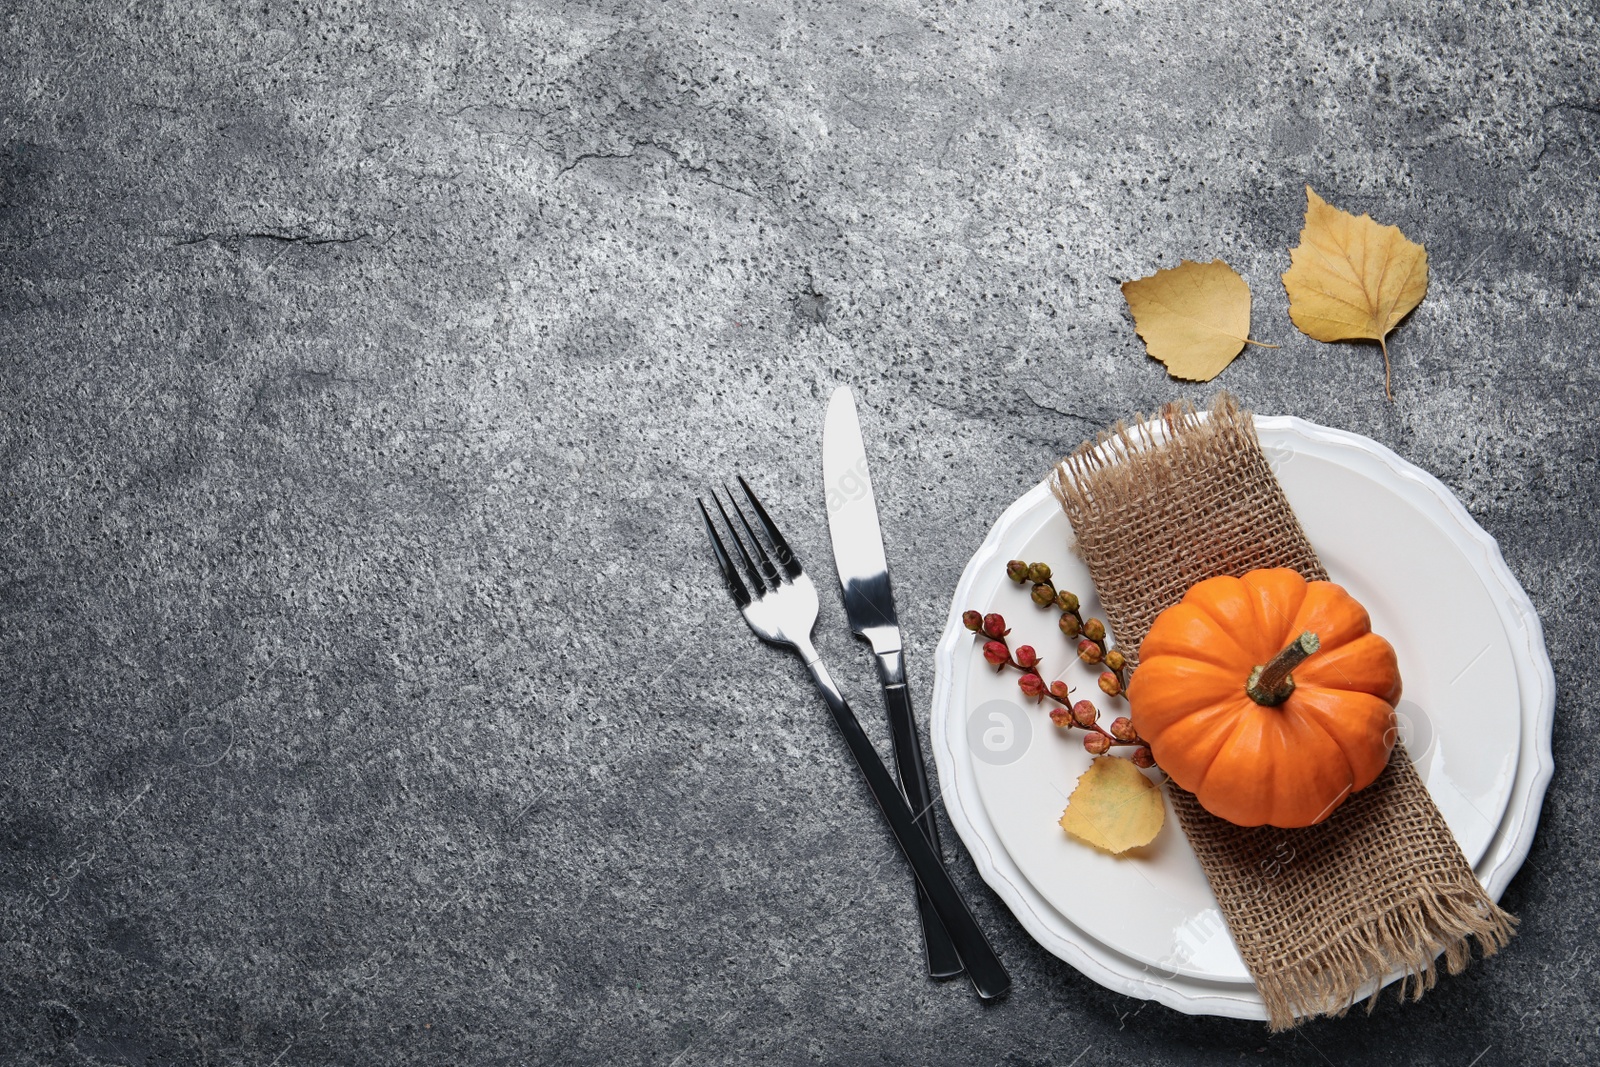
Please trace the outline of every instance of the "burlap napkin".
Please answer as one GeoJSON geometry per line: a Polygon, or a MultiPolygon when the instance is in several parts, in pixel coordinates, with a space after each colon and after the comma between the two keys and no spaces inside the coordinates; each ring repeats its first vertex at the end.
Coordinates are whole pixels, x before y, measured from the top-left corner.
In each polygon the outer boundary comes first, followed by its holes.
{"type": "MultiPolygon", "coordinates": [[[[1469,938],[1476,937],[1486,957],[1510,939],[1516,919],[1488,899],[1401,745],[1396,745],[1390,764],[1374,784],[1347,800],[1326,822],[1306,829],[1243,828],[1212,816],[1188,793],[1168,782],[1176,810],[1277,1031],[1315,1014],[1342,1014],[1370,984],[1369,1011],[1378,996],[1376,983],[1397,970],[1405,972],[1399,994],[1416,998],[1435,983],[1440,953],[1451,973],[1459,973],[1471,958],[1469,938]]],[[[1224,393],[1204,420],[1188,405],[1170,405],[1156,418],[1120,426],[1061,461],[1051,478],[1102,601],[1118,647],[1136,664],[1136,652],[1156,615],[1202,579],[1264,567],[1293,567],[1309,579],[1327,578],[1261,450],[1251,417],[1224,393]]]]}

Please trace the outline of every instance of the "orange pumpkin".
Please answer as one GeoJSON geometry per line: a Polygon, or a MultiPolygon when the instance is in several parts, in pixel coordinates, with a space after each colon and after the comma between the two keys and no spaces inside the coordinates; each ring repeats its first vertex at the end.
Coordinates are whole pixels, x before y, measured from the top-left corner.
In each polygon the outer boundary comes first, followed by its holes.
{"type": "Polygon", "coordinates": [[[1324,821],[1349,796],[1375,781],[1387,763],[1395,738],[1393,711],[1402,689],[1394,648],[1371,630],[1368,612],[1340,586],[1326,581],[1309,582],[1291,569],[1272,569],[1201,581],[1156,619],[1140,647],[1140,661],[1127,690],[1134,727],[1150,746],[1157,763],[1210,812],[1235,824],[1299,828],[1324,821]]]}

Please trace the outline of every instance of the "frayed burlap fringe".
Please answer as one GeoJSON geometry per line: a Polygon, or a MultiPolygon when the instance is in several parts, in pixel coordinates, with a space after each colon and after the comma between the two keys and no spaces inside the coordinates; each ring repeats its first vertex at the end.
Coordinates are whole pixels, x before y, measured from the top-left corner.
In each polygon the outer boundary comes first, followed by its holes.
{"type": "MultiPolygon", "coordinates": [[[[1315,1014],[1344,1014],[1370,986],[1368,1011],[1374,1006],[1384,977],[1399,972],[1401,997],[1415,999],[1436,983],[1440,957],[1451,974],[1469,963],[1473,938],[1488,957],[1511,938],[1516,920],[1487,898],[1401,745],[1389,766],[1374,784],[1352,797],[1322,825],[1295,830],[1238,827],[1208,814],[1191,795],[1168,782],[1176,810],[1277,1031],[1315,1014]]],[[[1120,424],[1060,462],[1051,484],[1069,518],[1120,647],[1136,665],[1137,649],[1155,616],[1201,579],[1266,567],[1290,566],[1312,580],[1327,578],[1260,448],[1250,416],[1224,393],[1204,418],[1189,405],[1170,405],[1154,417],[1120,424]]]]}
{"type": "Polygon", "coordinates": [[[1436,983],[1440,954],[1449,973],[1459,973],[1471,959],[1471,939],[1476,939],[1484,956],[1492,955],[1512,937],[1515,919],[1491,902],[1471,871],[1402,747],[1397,746],[1389,767],[1372,786],[1355,795],[1323,825],[1297,830],[1237,827],[1206,813],[1192,795],[1168,783],[1178,814],[1267,1007],[1273,1030],[1287,1029],[1303,1016],[1344,1014],[1370,985],[1367,1010],[1375,1007],[1383,977],[1399,972],[1399,997],[1415,999],[1436,983]]]}

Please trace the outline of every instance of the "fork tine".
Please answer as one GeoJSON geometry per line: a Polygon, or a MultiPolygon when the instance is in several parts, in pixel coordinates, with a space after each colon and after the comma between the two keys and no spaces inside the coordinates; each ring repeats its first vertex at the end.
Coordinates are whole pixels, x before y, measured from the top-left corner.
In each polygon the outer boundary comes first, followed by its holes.
{"type": "Polygon", "coordinates": [[[742,476],[736,476],[756,514],[758,520],[774,548],[778,563],[789,577],[796,578],[802,574],[801,564],[746,481],[742,476]]]}
{"type": "Polygon", "coordinates": [[[775,589],[780,583],[780,573],[771,560],[743,510],[738,504],[731,489],[726,489],[727,494],[756,553],[762,573],[770,585],[775,589]]]}
{"type": "Polygon", "coordinates": [[[758,597],[766,591],[766,586],[758,569],[746,549],[735,526],[723,505],[721,498],[713,490],[713,497],[726,524],[751,583],[758,597]]]}
{"type": "Polygon", "coordinates": [[[740,578],[703,501],[697,498],[709,537],[727,588],[737,605],[741,610],[751,603],[750,593],[740,578]]]}

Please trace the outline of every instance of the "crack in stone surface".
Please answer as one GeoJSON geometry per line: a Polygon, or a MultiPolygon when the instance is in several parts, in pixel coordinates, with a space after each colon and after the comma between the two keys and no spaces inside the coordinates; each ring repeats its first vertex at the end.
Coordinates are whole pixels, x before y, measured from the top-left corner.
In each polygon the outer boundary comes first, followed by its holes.
{"type": "Polygon", "coordinates": [[[198,234],[172,242],[170,247],[176,248],[187,247],[207,243],[214,243],[224,246],[234,246],[253,241],[262,241],[286,245],[296,245],[306,247],[317,247],[329,245],[344,245],[372,239],[373,235],[369,233],[335,237],[273,231],[250,231],[246,232],[209,232],[198,234]]]}

